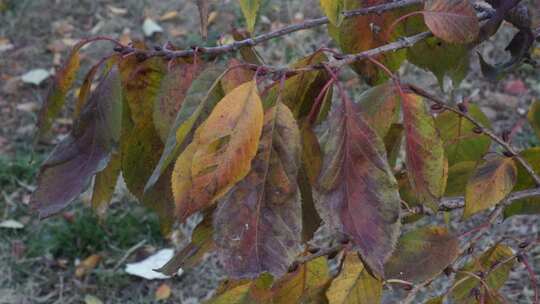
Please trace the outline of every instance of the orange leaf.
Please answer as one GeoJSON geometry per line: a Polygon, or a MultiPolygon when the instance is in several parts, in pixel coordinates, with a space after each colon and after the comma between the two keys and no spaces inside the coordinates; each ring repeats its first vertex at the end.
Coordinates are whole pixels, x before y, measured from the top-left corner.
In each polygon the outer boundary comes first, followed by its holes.
{"type": "Polygon", "coordinates": [[[475,41],[479,34],[479,23],[477,17],[473,8],[468,0],[430,0],[425,2],[425,7],[423,13],[425,22],[434,35],[442,39],[447,42],[454,43],[467,43],[475,41]]]}
{"type": "Polygon", "coordinates": [[[166,300],[170,297],[172,293],[171,288],[167,283],[163,283],[156,289],[155,294],[155,300],[159,301],[166,300]]]}
{"type": "Polygon", "coordinates": [[[83,277],[83,276],[96,267],[101,259],[101,256],[97,254],[92,254],[84,260],[76,267],[75,274],[76,277],[79,278],[83,277]]]}

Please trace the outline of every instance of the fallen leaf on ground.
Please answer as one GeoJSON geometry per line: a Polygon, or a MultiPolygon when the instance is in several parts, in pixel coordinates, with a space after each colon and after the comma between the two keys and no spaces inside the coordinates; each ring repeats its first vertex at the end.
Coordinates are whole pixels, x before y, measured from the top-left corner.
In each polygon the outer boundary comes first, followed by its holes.
{"type": "Polygon", "coordinates": [[[161,300],[165,300],[169,298],[171,298],[170,297],[172,293],[171,288],[168,284],[164,283],[157,288],[157,289],[155,293],[155,300],[159,301],[161,300]]]}
{"type": "Polygon", "coordinates": [[[112,14],[117,15],[124,15],[129,11],[126,8],[118,7],[111,5],[107,5],[107,7],[112,14]]]}
{"type": "Polygon", "coordinates": [[[39,85],[45,80],[51,76],[50,72],[44,69],[34,69],[29,71],[21,76],[21,80],[25,83],[31,83],[29,84],[39,85]]]}
{"type": "Polygon", "coordinates": [[[91,295],[85,295],[84,299],[84,303],[87,304],[103,304],[103,303],[100,299],[95,296],[91,295]]]}
{"type": "Polygon", "coordinates": [[[163,249],[158,251],[158,252],[139,262],[127,264],[125,270],[128,274],[141,277],[149,280],[158,279],[165,279],[170,277],[153,270],[158,269],[164,266],[173,256],[173,249],[163,249]]]}
{"type": "Polygon", "coordinates": [[[96,267],[101,259],[101,256],[97,254],[92,254],[81,262],[76,268],[75,273],[76,278],[80,278],[96,267]]]}
{"type": "Polygon", "coordinates": [[[14,48],[14,45],[10,43],[10,41],[9,39],[0,37],[0,53],[7,51],[8,51],[14,48]]]}
{"type": "Polygon", "coordinates": [[[1,222],[0,223],[0,228],[13,229],[20,229],[24,228],[24,225],[16,220],[9,219],[1,222]]]}
{"type": "Polygon", "coordinates": [[[156,33],[160,33],[163,32],[163,28],[153,20],[148,18],[146,20],[145,18],[142,28],[143,32],[146,37],[150,37],[156,33]]]}
{"type": "Polygon", "coordinates": [[[168,11],[159,18],[160,21],[167,21],[176,18],[178,16],[178,12],[176,11],[168,11]]]}

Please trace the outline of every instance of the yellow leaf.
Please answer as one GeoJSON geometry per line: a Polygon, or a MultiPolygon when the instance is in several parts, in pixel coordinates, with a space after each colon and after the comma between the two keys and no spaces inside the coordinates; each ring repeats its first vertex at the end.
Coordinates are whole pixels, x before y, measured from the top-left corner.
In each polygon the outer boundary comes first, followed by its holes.
{"type": "Polygon", "coordinates": [[[173,190],[177,211],[182,221],[190,215],[209,206],[235,184],[246,176],[251,167],[251,161],[256,154],[263,125],[263,112],[262,103],[257,91],[256,81],[249,81],[237,87],[224,97],[216,106],[208,118],[196,131],[190,149],[186,149],[178,158],[173,176],[173,190]],[[186,182],[192,183],[190,187],[186,182]]]}
{"type": "Polygon", "coordinates": [[[254,29],[257,14],[260,7],[260,0],[240,0],[240,6],[247,23],[248,31],[252,33],[254,29]]]}
{"type": "Polygon", "coordinates": [[[339,25],[343,19],[343,15],[340,13],[343,11],[344,5],[344,1],[342,0],[320,0],[320,3],[321,7],[331,23],[336,26],[340,26],[339,25]]]}
{"type": "Polygon", "coordinates": [[[463,217],[466,218],[473,214],[484,210],[496,205],[508,195],[512,190],[516,182],[517,176],[517,168],[513,159],[508,157],[496,157],[485,162],[477,167],[475,171],[470,178],[467,183],[465,195],[465,207],[463,217]]]}
{"type": "Polygon", "coordinates": [[[171,288],[168,284],[164,283],[157,288],[157,289],[155,293],[155,300],[159,301],[161,300],[165,300],[169,298],[171,298],[170,297],[172,293],[171,288]]]}
{"type": "Polygon", "coordinates": [[[380,303],[382,291],[382,283],[371,275],[365,268],[357,253],[350,252],[345,258],[344,264],[340,273],[332,282],[326,294],[330,304],[344,304],[348,303],[353,304],[365,304],[380,303]]]}
{"type": "Polygon", "coordinates": [[[77,267],[75,271],[75,275],[77,278],[81,278],[91,270],[95,268],[101,259],[101,255],[93,254],[88,257],[80,263],[77,267]]]}

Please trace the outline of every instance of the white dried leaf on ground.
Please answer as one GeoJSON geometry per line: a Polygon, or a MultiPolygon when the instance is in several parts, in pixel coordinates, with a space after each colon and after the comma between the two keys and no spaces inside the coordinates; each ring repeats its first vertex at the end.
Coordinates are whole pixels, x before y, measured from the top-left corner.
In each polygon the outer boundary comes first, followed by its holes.
{"type": "Polygon", "coordinates": [[[38,85],[51,76],[51,74],[48,70],[42,69],[34,69],[29,71],[21,76],[21,80],[25,83],[29,83],[31,84],[38,85]]]}
{"type": "Polygon", "coordinates": [[[84,303],[87,304],[103,304],[103,303],[100,299],[95,296],[87,294],[84,298],[84,303]]]}
{"type": "Polygon", "coordinates": [[[171,277],[163,274],[153,270],[163,267],[173,256],[173,249],[162,249],[145,259],[139,262],[127,264],[125,270],[128,274],[141,277],[149,280],[158,279],[166,279],[171,277]]]}
{"type": "Polygon", "coordinates": [[[146,18],[144,22],[142,27],[144,35],[147,37],[151,37],[154,34],[163,32],[163,28],[153,20],[148,18],[146,18]]]}
{"type": "Polygon", "coordinates": [[[0,223],[0,228],[13,229],[20,229],[24,228],[24,225],[16,220],[9,219],[1,222],[0,223]]]}

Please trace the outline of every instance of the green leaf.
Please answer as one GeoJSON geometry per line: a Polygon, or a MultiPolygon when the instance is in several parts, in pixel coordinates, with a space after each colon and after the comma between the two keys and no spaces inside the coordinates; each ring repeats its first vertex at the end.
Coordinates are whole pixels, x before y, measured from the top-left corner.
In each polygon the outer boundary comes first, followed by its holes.
{"type": "Polygon", "coordinates": [[[332,282],[326,294],[330,304],[363,304],[380,303],[382,294],[382,283],[371,275],[365,267],[356,253],[348,253],[345,258],[341,271],[338,275],[332,282]]]}
{"type": "Polygon", "coordinates": [[[339,26],[343,20],[343,17],[342,12],[344,8],[344,0],[320,0],[320,5],[323,10],[323,11],[328,18],[331,23],[335,26],[339,26]]]}
{"type": "Polygon", "coordinates": [[[257,15],[260,7],[260,0],[239,0],[242,12],[246,20],[248,31],[251,33],[253,33],[257,15]]]}
{"type": "Polygon", "coordinates": [[[401,150],[402,144],[402,140],[404,132],[403,124],[392,124],[389,129],[384,138],[385,147],[387,154],[388,161],[391,167],[394,168],[401,150]]]}
{"type": "Polygon", "coordinates": [[[423,100],[420,96],[414,95],[404,95],[402,100],[403,118],[403,123],[405,131],[406,153],[406,159],[405,161],[412,188],[420,202],[437,211],[438,200],[444,193],[446,186],[448,164],[444,154],[443,143],[436,129],[434,120],[427,110],[423,100]]]}
{"type": "Polygon", "coordinates": [[[459,243],[457,238],[449,233],[445,227],[439,227],[427,226],[408,232],[400,237],[395,251],[385,265],[385,271],[388,278],[399,279],[415,283],[419,283],[434,278],[456,259],[459,249],[459,243]],[[417,266],[422,264],[422,268],[417,266]]]}
{"type": "Polygon", "coordinates": [[[316,201],[317,210],[325,222],[333,229],[348,236],[354,248],[360,252],[362,259],[377,276],[384,277],[383,264],[385,260],[392,252],[399,233],[400,223],[400,200],[397,183],[388,164],[383,142],[364,120],[352,102],[344,102],[342,106],[336,108],[330,120],[329,140],[326,144],[325,155],[318,187],[318,197],[316,201]]]}
{"type": "Polygon", "coordinates": [[[540,101],[536,100],[531,104],[527,117],[529,122],[535,131],[537,135],[537,136],[540,140],[540,101]]]}
{"type": "Polygon", "coordinates": [[[466,218],[476,213],[494,206],[504,199],[512,190],[516,182],[517,174],[517,168],[513,159],[508,157],[497,156],[478,166],[473,174],[469,179],[467,183],[465,195],[465,205],[463,217],[466,218]]]}
{"type": "MultiPolygon", "coordinates": [[[[504,213],[504,217],[507,218],[513,215],[530,214],[538,214],[540,211],[540,197],[530,197],[532,198],[523,199],[512,202],[509,206],[505,207],[504,213]]],[[[517,180],[513,191],[519,191],[527,189],[534,188],[536,185],[534,181],[530,175],[520,163],[517,167],[517,180]]],[[[540,173],[540,147],[533,147],[521,152],[520,156],[528,162],[536,173],[540,173]]]]}
{"type": "Polygon", "coordinates": [[[448,171],[448,180],[446,189],[445,196],[464,196],[467,183],[471,176],[474,172],[478,162],[472,161],[464,161],[455,164],[450,167],[448,171]]]}
{"type": "MultiPolygon", "coordinates": [[[[492,140],[484,134],[479,134],[475,132],[475,126],[468,120],[454,112],[446,111],[437,116],[436,121],[436,126],[444,143],[445,151],[450,166],[463,161],[479,161],[488,151],[492,140]]],[[[469,104],[467,108],[468,114],[485,127],[489,128],[491,124],[489,120],[477,105],[469,104]]]]}
{"type": "Polygon", "coordinates": [[[109,161],[111,152],[114,146],[118,144],[120,126],[122,119],[121,103],[122,93],[117,69],[113,69],[102,80],[85,105],[78,120],[74,124],[72,132],[58,145],[42,166],[37,181],[37,188],[31,199],[31,203],[39,212],[41,217],[46,217],[55,214],[64,208],[82,192],[96,173],[104,169],[109,161]]]}
{"type": "MultiPolygon", "coordinates": [[[[503,286],[508,277],[515,260],[507,261],[513,254],[512,249],[507,246],[501,244],[497,244],[484,253],[477,259],[466,265],[460,270],[475,273],[480,271],[485,273],[489,271],[489,273],[485,278],[485,283],[493,293],[503,286]],[[506,263],[501,263],[506,261],[506,263]]],[[[454,280],[454,287],[450,296],[456,303],[469,304],[479,303],[471,291],[476,288],[480,290],[481,294],[480,297],[491,300],[496,295],[488,293],[484,285],[477,278],[471,277],[464,273],[458,273],[454,280]]],[[[491,301],[486,303],[492,303],[491,301]]]]}
{"type": "Polygon", "coordinates": [[[267,110],[265,114],[263,130],[257,153],[251,164],[251,169],[248,175],[231,189],[218,205],[215,215],[214,227],[216,228],[215,237],[220,258],[228,275],[237,278],[255,278],[265,271],[279,278],[284,274],[301,251],[301,209],[300,194],[297,182],[297,175],[300,164],[301,151],[300,132],[292,114],[286,106],[279,102],[274,106],[267,110]]]}
{"type": "Polygon", "coordinates": [[[400,99],[393,82],[386,82],[386,83],[370,88],[361,94],[358,98],[358,108],[366,121],[377,133],[379,137],[384,138],[388,132],[392,124],[397,122],[400,117],[400,99]]]}
{"type": "Polygon", "coordinates": [[[425,22],[434,35],[449,43],[468,43],[473,42],[478,38],[479,32],[479,22],[473,7],[468,0],[426,0],[423,13],[425,22]]]}

